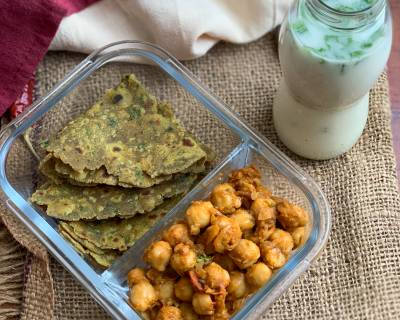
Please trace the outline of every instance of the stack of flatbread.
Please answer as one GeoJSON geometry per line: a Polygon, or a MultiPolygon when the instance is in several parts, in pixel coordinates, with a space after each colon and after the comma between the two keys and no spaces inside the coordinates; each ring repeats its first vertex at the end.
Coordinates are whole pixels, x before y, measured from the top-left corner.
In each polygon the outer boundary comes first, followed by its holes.
{"type": "Polygon", "coordinates": [[[69,123],[58,135],[50,139],[46,147],[47,154],[39,165],[40,171],[50,180],[34,192],[30,201],[46,208],[47,215],[59,219],[59,231],[82,254],[93,259],[101,266],[107,267],[118,257],[131,246],[186,193],[206,170],[210,152],[187,131],[175,117],[169,104],[158,100],[148,92],[138,81],[134,75],[127,75],[116,88],[107,91],[103,98],[83,114],[69,123]]]}

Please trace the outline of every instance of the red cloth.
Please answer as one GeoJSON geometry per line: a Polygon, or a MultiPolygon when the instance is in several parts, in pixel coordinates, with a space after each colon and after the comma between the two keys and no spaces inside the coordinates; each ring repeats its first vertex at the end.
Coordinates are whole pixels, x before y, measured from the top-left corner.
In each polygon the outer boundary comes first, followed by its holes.
{"type": "Polygon", "coordinates": [[[97,0],[0,0],[0,117],[7,109],[18,97],[21,93],[24,86],[33,75],[38,64],[45,54],[52,40],[63,17],[83,9],[97,0]]]}

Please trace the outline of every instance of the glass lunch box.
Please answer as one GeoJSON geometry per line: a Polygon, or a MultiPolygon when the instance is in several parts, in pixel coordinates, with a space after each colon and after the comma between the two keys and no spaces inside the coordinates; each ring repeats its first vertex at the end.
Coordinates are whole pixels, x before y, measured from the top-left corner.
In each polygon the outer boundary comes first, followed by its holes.
{"type": "Polygon", "coordinates": [[[311,217],[310,233],[307,242],[295,251],[285,266],[278,270],[267,284],[251,297],[233,319],[247,319],[256,318],[284,292],[307,269],[323,248],[328,238],[331,224],[330,208],[324,195],[315,182],[271,143],[257,133],[206,88],[180,63],[163,49],[151,44],[134,41],[123,41],[106,46],[94,52],[78,65],[46,95],[37,101],[3,130],[0,136],[0,182],[2,199],[19,220],[45,245],[48,250],[88,291],[97,302],[115,319],[141,319],[129,304],[126,277],[132,267],[142,265],[143,250],[155,239],[165,227],[181,217],[191,201],[207,197],[212,188],[223,180],[231,170],[251,164],[258,166],[263,175],[263,181],[275,194],[285,197],[307,209],[311,217]],[[171,102],[177,117],[198,139],[212,148],[217,155],[212,171],[166,215],[157,223],[108,269],[99,269],[79,255],[75,250],[58,232],[56,219],[50,218],[38,207],[29,202],[29,198],[40,179],[37,168],[38,162],[22,139],[27,130],[34,149],[38,149],[41,140],[55,133],[97,100],[105,90],[117,84],[122,76],[132,72],[156,97],[171,102]],[[132,57],[146,64],[138,64],[118,61],[132,60],[132,57]]]}

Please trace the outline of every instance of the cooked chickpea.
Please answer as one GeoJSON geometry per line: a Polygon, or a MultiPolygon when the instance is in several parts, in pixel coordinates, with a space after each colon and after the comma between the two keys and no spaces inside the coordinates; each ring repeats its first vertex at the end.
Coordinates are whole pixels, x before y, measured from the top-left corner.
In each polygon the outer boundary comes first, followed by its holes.
{"type": "Polygon", "coordinates": [[[219,253],[223,253],[223,252],[232,250],[239,242],[241,238],[242,234],[239,224],[234,220],[223,215],[219,215],[212,218],[211,223],[219,227],[219,232],[213,241],[214,250],[219,253]]]}
{"type": "Polygon", "coordinates": [[[304,226],[308,223],[309,217],[306,211],[302,208],[296,205],[290,203],[284,200],[280,203],[278,203],[277,208],[278,214],[277,216],[278,220],[285,229],[291,229],[304,226]]]}
{"type": "Polygon", "coordinates": [[[215,262],[212,262],[204,268],[205,272],[206,272],[205,279],[206,283],[209,288],[216,289],[222,289],[227,288],[230,282],[230,277],[228,272],[215,262]]]}
{"type": "Polygon", "coordinates": [[[231,175],[229,181],[234,187],[236,190],[238,195],[246,199],[251,201],[260,198],[269,198],[271,195],[271,193],[268,189],[261,185],[261,176],[259,172],[256,168],[252,167],[248,167],[234,172],[231,175]]]}
{"type": "Polygon", "coordinates": [[[155,285],[155,288],[158,293],[159,297],[160,302],[161,301],[163,305],[170,305],[174,303],[175,302],[174,289],[174,280],[170,279],[166,279],[155,285]]]}
{"type": "Polygon", "coordinates": [[[248,297],[268,282],[276,269],[280,268],[287,262],[293,249],[304,243],[309,217],[306,211],[282,198],[276,197],[262,184],[260,171],[251,166],[232,172],[227,183],[218,184],[211,193],[209,201],[194,201],[185,212],[185,221],[176,222],[162,233],[162,239],[151,244],[144,253],[143,260],[152,267],[146,270],[135,268],[129,271],[127,278],[130,289],[129,303],[146,319],[170,320],[193,320],[204,319],[227,320],[244,305],[248,297]]]}
{"type": "Polygon", "coordinates": [[[191,281],[187,278],[183,278],[185,277],[179,279],[177,283],[175,283],[174,290],[175,296],[182,301],[190,302],[192,299],[194,291],[194,290],[191,283],[191,281]]]}
{"type": "Polygon", "coordinates": [[[214,312],[214,305],[210,295],[209,294],[201,293],[196,292],[193,296],[192,303],[193,308],[196,313],[200,315],[212,315],[214,312]]]}
{"type": "Polygon", "coordinates": [[[258,246],[253,242],[249,240],[245,239],[241,239],[238,244],[229,254],[229,255],[235,263],[240,269],[245,269],[249,267],[253,264],[256,263],[260,256],[260,250],[258,246]]]}
{"type": "Polygon", "coordinates": [[[189,245],[180,243],[176,247],[175,245],[174,252],[171,257],[170,262],[171,267],[179,274],[183,275],[182,274],[191,269],[196,265],[196,260],[197,256],[195,251],[189,245]]]}
{"type": "Polygon", "coordinates": [[[127,277],[128,285],[130,287],[131,287],[139,282],[143,280],[146,280],[145,271],[141,268],[135,268],[131,270],[130,270],[127,277]]]}
{"type": "Polygon", "coordinates": [[[261,221],[270,221],[274,223],[275,223],[276,219],[276,212],[275,203],[272,199],[268,198],[258,198],[253,201],[253,202],[250,209],[256,220],[261,221]]]}
{"type": "Polygon", "coordinates": [[[256,188],[252,182],[253,181],[245,179],[243,180],[235,181],[234,187],[237,193],[240,197],[245,198],[248,200],[253,200],[253,196],[256,192],[256,188]]]}
{"type": "Polygon", "coordinates": [[[246,274],[246,280],[248,284],[255,288],[261,288],[270,278],[272,274],[272,272],[270,268],[265,264],[261,262],[258,262],[250,267],[247,271],[246,274]]]}
{"type": "Polygon", "coordinates": [[[214,296],[215,301],[214,306],[214,319],[217,320],[228,320],[230,317],[226,307],[226,303],[225,298],[226,300],[226,296],[221,294],[218,294],[214,296]]]}
{"type": "Polygon", "coordinates": [[[146,250],[143,258],[145,262],[149,263],[153,268],[159,271],[165,271],[166,268],[170,260],[172,253],[172,249],[169,243],[165,241],[158,241],[151,244],[150,247],[146,250]]]}
{"type": "Polygon", "coordinates": [[[305,240],[306,236],[306,228],[304,227],[297,227],[299,228],[295,228],[291,233],[293,240],[294,244],[294,248],[296,248],[303,244],[305,240]]]}
{"type": "Polygon", "coordinates": [[[271,191],[267,188],[261,185],[258,185],[256,188],[256,192],[252,194],[252,199],[254,200],[258,198],[265,198],[267,199],[271,197],[272,195],[271,191]]]}
{"type": "Polygon", "coordinates": [[[232,271],[230,274],[230,283],[227,290],[230,297],[234,299],[236,299],[241,298],[245,296],[247,292],[247,287],[245,279],[245,275],[241,272],[237,271],[232,271]]]}
{"type": "Polygon", "coordinates": [[[221,212],[227,214],[233,213],[235,210],[241,206],[241,198],[236,195],[235,190],[229,183],[225,183],[216,186],[213,190],[211,194],[210,199],[215,208],[221,212]]]}
{"type": "Polygon", "coordinates": [[[243,209],[237,209],[230,217],[234,220],[239,223],[240,228],[243,232],[249,230],[251,230],[255,225],[255,219],[253,215],[247,210],[243,209]]]}
{"type": "Polygon", "coordinates": [[[132,286],[130,297],[130,301],[133,307],[139,312],[143,312],[153,307],[157,303],[158,297],[157,291],[155,289],[147,280],[143,280],[132,286]]]}
{"type": "Polygon", "coordinates": [[[168,228],[163,234],[163,239],[167,242],[173,247],[180,243],[184,243],[188,244],[192,242],[190,238],[189,230],[186,224],[182,223],[177,223],[168,228]]]}
{"type": "Polygon", "coordinates": [[[239,181],[244,181],[242,180],[251,181],[259,181],[259,180],[261,176],[259,171],[256,167],[252,166],[248,166],[248,167],[243,168],[232,172],[229,177],[229,183],[230,183],[234,185],[239,181]]]}
{"type": "Polygon", "coordinates": [[[259,243],[258,238],[256,236],[255,232],[252,231],[254,230],[248,230],[244,232],[243,233],[242,238],[245,239],[250,240],[257,244],[259,243]]]}
{"type": "Polygon", "coordinates": [[[180,309],[182,313],[183,317],[184,320],[198,320],[199,317],[198,316],[195,312],[191,304],[187,303],[184,303],[180,304],[180,309]]]}
{"type": "Polygon", "coordinates": [[[293,249],[294,245],[294,242],[292,237],[290,233],[278,228],[276,228],[274,232],[270,235],[269,240],[282,251],[285,255],[289,255],[293,249]]]}
{"type": "Polygon", "coordinates": [[[213,261],[229,272],[230,272],[236,269],[236,266],[232,259],[227,255],[225,254],[217,254],[213,256],[213,261]]]}
{"type": "Polygon", "coordinates": [[[213,242],[214,248],[215,251],[219,253],[224,253],[223,252],[232,250],[238,243],[240,241],[241,237],[240,227],[239,226],[237,226],[232,227],[226,227],[222,229],[214,240],[213,242]]]}
{"type": "Polygon", "coordinates": [[[199,236],[198,241],[199,243],[203,245],[206,253],[210,254],[215,252],[213,242],[217,236],[219,234],[220,230],[219,226],[215,225],[211,225],[199,236]]]}
{"type": "Polygon", "coordinates": [[[211,222],[212,225],[216,225],[221,229],[223,229],[225,227],[231,225],[234,220],[220,213],[213,215],[210,222],[211,222]]]}
{"type": "Polygon", "coordinates": [[[147,269],[146,276],[152,284],[156,284],[161,283],[166,279],[168,278],[164,273],[157,270],[153,268],[147,269]]]}
{"type": "Polygon", "coordinates": [[[181,311],[179,308],[172,306],[163,306],[159,311],[155,319],[158,320],[182,320],[184,319],[181,311]]]}
{"type": "Polygon", "coordinates": [[[281,251],[281,249],[276,246],[271,242],[270,241],[266,241],[262,243],[261,243],[260,247],[261,251],[261,256],[263,260],[267,265],[269,267],[272,269],[277,269],[281,267],[286,263],[287,259],[286,255],[281,251]]]}
{"type": "Polygon", "coordinates": [[[266,220],[268,221],[257,221],[256,225],[257,225],[255,232],[255,235],[257,239],[257,243],[261,242],[266,240],[272,235],[276,228],[275,225],[275,221],[270,221],[266,220]]]}
{"type": "Polygon", "coordinates": [[[190,233],[193,235],[197,235],[200,233],[200,229],[207,227],[210,223],[211,218],[212,214],[216,213],[217,211],[213,206],[210,201],[194,201],[191,205],[186,212],[186,220],[188,224],[190,229],[190,233]]]}

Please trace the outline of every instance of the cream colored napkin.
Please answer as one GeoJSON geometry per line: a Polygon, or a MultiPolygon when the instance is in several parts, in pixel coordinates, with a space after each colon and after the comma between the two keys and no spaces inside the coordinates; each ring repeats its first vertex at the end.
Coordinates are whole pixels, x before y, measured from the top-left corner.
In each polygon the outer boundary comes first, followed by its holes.
{"type": "Polygon", "coordinates": [[[180,59],[191,59],[203,55],[220,40],[236,43],[244,43],[252,41],[260,37],[281,23],[292,0],[102,0],[85,9],[64,19],[51,45],[50,50],[67,50],[88,53],[108,43],[121,40],[143,40],[155,43],[163,47],[180,59]]]}

